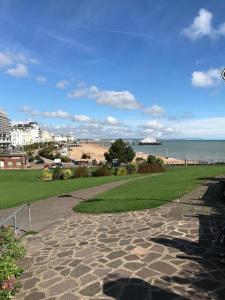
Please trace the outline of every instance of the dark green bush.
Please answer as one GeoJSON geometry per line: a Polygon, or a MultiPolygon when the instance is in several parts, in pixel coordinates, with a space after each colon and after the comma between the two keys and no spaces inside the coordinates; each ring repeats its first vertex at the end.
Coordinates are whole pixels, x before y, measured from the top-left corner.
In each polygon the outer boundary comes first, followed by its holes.
{"type": "Polygon", "coordinates": [[[59,168],[57,168],[53,170],[52,179],[55,180],[62,180],[63,178],[63,169],[59,168]]]}
{"type": "Polygon", "coordinates": [[[152,164],[156,164],[163,165],[164,163],[162,159],[157,157],[153,155],[149,155],[147,159],[147,163],[152,164]]]}
{"type": "Polygon", "coordinates": [[[105,167],[101,167],[97,168],[93,173],[93,176],[96,177],[105,176],[109,176],[113,175],[113,170],[111,169],[109,169],[105,167]]]}
{"type": "Polygon", "coordinates": [[[154,163],[151,164],[147,163],[142,163],[142,164],[138,166],[138,173],[154,173],[165,172],[166,170],[162,165],[154,163]]]}
{"type": "Polygon", "coordinates": [[[137,173],[138,165],[134,163],[131,163],[126,165],[127,173],[128,174],[132,174],[137,173]]]}
{"type": "Polygon", "coordinates": [[[76,168],[75,167],[73,177],[76,178],[88,177],[89,175],[88,168],[86,167],[82,167],[80,166],[76,168]]]}

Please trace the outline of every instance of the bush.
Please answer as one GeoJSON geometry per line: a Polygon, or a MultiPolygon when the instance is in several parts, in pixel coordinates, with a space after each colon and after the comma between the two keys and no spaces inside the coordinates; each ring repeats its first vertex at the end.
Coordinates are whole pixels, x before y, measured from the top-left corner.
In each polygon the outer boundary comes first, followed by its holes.
{"type": "Polygon", "coordinates": [[[140,165],[139,165],[138,169],[138,173],[154,173],[165,172],[165,168],[162,165],[154,163],[155,164],[144,163],[140,165]]]}
{"type": "Polygon", "coordinates": [[[122,168],[118,168],[116,174],[118,176],[126,176],[127,174],[127,169],[124,167],[120,167],[122,168]]]}
{"type": "Polygon", "coordinates": [[[135,160],[138,165],[143,163],[147,161],[142,157],[136,157],[136,159],[135,160]]]}
{"type": "Polygon", "coordinates": [[[17,260],[25,255],[25,248],[21,245],[20,240],[15,237],[11,229],[2,227],[0,230],[0,299],[2,300],[11,299],[15,294],[18,288],[17,277],[22,273],[22,269],[17,265],[17,260]]]}
{"type": "Polygon", "coordinates": [[[61,160],[61,162],[70,162],[70,158],[67,156],[60,156],[61,160]]]}
{"type": "Polygon", "coordinates": [[[55,169],[54,170],[52,175],[52,179],[55,180],[62,180],[63,178],[63,169],[57,168],[55,169]]]}
{"type": "Polygon", "coordinates": [[[109,169],[105,167],[100,167],[98,168],[93,172],[93,176],[96,177],[105,176],[109,176],[113,175],[113,170],[109,169]]]}
{"type": "Polygon", "coordinates": [[[51,181],[53,179],[53,175],[52,172],[46,169],[42,170],[41,178],[40,179],[44,181],[51,181]]]}
{"type": "Polygon", "coordinates": [[[132,174],[137,173],[138,168],[137,164],[133,163],[128,164],[126,165],[127,173],[128,174],[132,174]]]}
{"type": "Polygon", "coordinates": [[[88,169],[86,167],[82,167],[80,166],[76,168],[75,167],[73,177],[76,178],[88,177],[89,175],[88,169]]]}
{"type": "Polygon", "coordinates": [[[162,159],[161,158],[157,158],[157,157],[153,155],[149,155],[147,159],[147,163],[152,164],[156,164],[163,165],[164,163],[162,159]]]}
{"type": "Polygon", "coordinates": [[[73,177],[73,173],[72,173],[71,169],[63,169],[62,172],[62,179],[66,180],[72,178],[73,177]]]}

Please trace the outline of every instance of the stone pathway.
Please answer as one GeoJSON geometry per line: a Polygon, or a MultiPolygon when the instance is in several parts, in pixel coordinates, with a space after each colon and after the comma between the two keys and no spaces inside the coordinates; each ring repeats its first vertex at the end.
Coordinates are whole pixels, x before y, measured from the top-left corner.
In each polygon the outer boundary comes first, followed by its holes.
{"type": "Polygon", "coordinates": [[[75,214],[57,222],[48,227],[33,238],[29,238],[27,255],[21,262],[26,272],[21,276],[22,289],[15,299],[36,300],[40,299],[55,300],[107,300],[111,299],[130,300],[207,299],[224,299],[225,291],[225,267],[218,262],[218,254],[222,249],[215,244],[215,234],[218,228],[224,221],[224,209],[222,205],[221,192],[223,188],[222,184],[215,181],[210,181],[174,203],[169,203],[158,209],[116,214],[89,215],[81,214],[75,214]]]}

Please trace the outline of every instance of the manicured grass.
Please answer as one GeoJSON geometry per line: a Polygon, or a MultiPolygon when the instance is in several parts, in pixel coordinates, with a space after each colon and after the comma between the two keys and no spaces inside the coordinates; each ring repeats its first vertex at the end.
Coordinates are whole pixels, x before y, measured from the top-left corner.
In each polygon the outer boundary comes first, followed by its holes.
{"type": "Polygon", "coordinates": [[[73,209],[78,212],[89,213],[100,213],[121,212],[139,210],[158,207],[187,193],[202,183],[208,177],[213,177],[225,173],[225,166],[191,166],[189,167],[175,167],[168,169],[168,171],[157,176],[148,177],[126,183],[121,186],[104,193],[95,198],[88,201],[82,202],[73,209]]]}
{"type": "Polygon", "coordinates": [[[0,208],[4,208],[13,207],[25,203],[46,198],[51,196],[60,195],[77,190],[95,186],[114,181],[118,181],[132,178],[141,175],[121,176],[94,177],[88,178],[83,178],[49,182],[38,181],[39,176],[40,178],[41,171],[37,170],[0,170],[0,208]]]}

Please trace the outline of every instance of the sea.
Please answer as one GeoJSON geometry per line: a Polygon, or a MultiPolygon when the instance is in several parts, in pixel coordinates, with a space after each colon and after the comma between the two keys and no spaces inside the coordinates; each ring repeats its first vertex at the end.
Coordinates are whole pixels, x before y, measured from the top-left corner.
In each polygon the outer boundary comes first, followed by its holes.
{"type": "Polygon", "coordinates": [[[141,152],[173,158],[180,159],[194,160],[212,162],[225,161],[225,140],[161,140],[162,145],[132,145],[133,149],[137,152],[141,152]]]}

